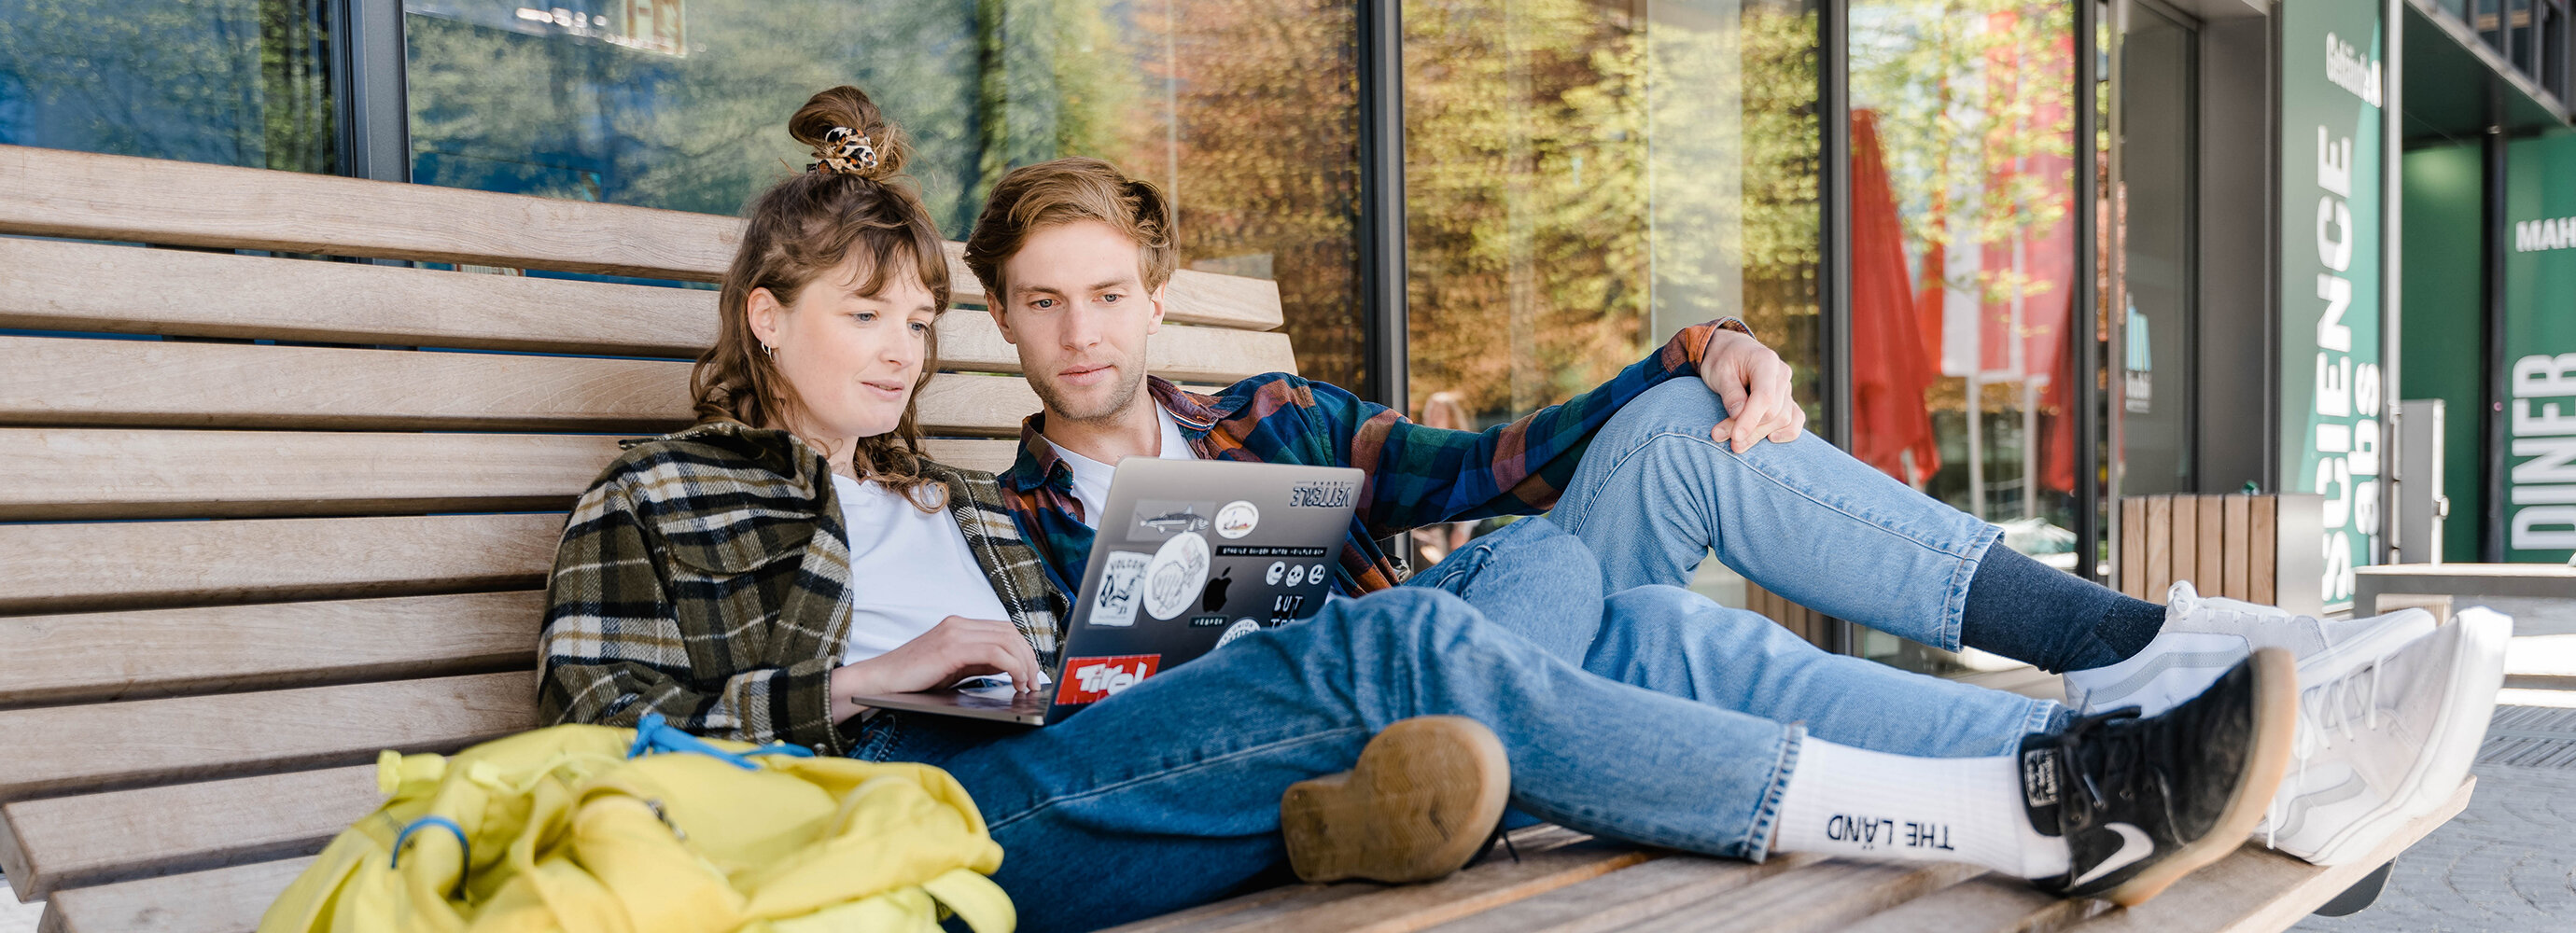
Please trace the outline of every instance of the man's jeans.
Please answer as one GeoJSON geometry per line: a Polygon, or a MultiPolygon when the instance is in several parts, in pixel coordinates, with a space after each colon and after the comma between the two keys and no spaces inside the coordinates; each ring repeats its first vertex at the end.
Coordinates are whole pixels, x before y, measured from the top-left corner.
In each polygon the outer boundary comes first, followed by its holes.
{"type": "Polygon", "coordinates": [[[1896,754],[1937,757],[2005,754],[2026,734],[2052,729],[2064,715],[2062,705],[1905,672],[1867,660],[1825,652],[1757,613],[1720,606],[1689,590],[1658,584],[1635,586],[1603,599],[1604,559],[1546,518],[1525,518],[1473,541],[1408,581],[1405,586],[1436,588],[1460,595],[1495,625],[1518,633],[1550,653],[1604,678],[1785,723],[1803,723],[1807,733],[1827,741],[1896,754]],[[1598,616],[1566,608],[1601,604],[1598,616]]]}
{"type": "MultiPolygon", "coordinates": [[[[1650,665],[1664,693],[1599,677],[1485,617],[1465,600],[1426,586],[1332,602],[1309,622],[1260,632],[1138,684],[1057,725],[1036,729],[901,712],[880,716],[865,728],[862,757],[926,762],[947,769],[967,788],[1008,856],[995,878],[1020,906],[1023,930],[1089,929],[1178,909],[1224,895],[1283,862],[1277,803],[1288,784],[1349,769],[1369,737],[1396,720],[1428,714],[1466,714],[1492,727],[1510,755],[1515,809],[1602,836],[1720,856],[1762,858],[1802,732],[1797,720],[1845,742],[1884,741],[1921,754],[1996,754],[2006,747],[1981,716],[1910,717],[1900,729],[1887,710],[1932,710],[2004,697],[2026,712],[2030,701],[1909,675],[1890,677],[1876,711],[1818,681],[1769,682],[1697,662],[1650,665]],[[1725,708],[1736,700],[1761,705],[1763,714],[1725,708]]],[[[1680,656],[1741,640],[1751,622],[1682,592],[1657,587],[1613,599],[1626,621],[1596,643],[1585,665],[1640,671],[1631,658],[1680,656]]]]}
{"type": "Polygon", "coordinates": [[[1313,621],[1259,633],[1154,677],[1064,722],[1040,730],[897,712],[868,724],[861,756],[938,764],[964,783],[1008,855],[996,879],[1016,900],[1025,930],[1085,929],[1178,909],[1219,897],[1281,864],[1277,801],[1288,784],[1349,769],[1367,739],[1392,721],[1425,714],[1465,714],[1493,727],[1510,755],[1516,811],[1603,836],[1721,856],[1760,859],[1802,735],[1908,755],[2000,755],[2050,718],[2056,706],[1825,654],[1763,619],[1673,587],[1645,586],[1603,600],[1588,549],[1543,519],[1528,519],[1478,541],[1408,587],[1328,604],[1313,621]]]}
{"type": "MultiPolygon", "coordinates": [[[[1909,488],[1810,434],[1784,445],[1765,440],[1741,455],[1711,437],[1710,429],[1727,416],[1716,395],[1697,379],[1677,379],[1655,387],[1622,408],[1591,443],[1551,518],[1597,554],[1609,593],[1645,584],[1683,585],[1708,552],[1753,583],[1812,609],[1943,649],[1959,650],[1965,597],[1980,560],[2001,535],[2000,529],[1909,488]]],[[[1979,645],[2055,671],[2067,658],[2025,657],[2019,646],[2068,644],[2053,633],[2005,633],[1998,645],[1979,645]]]]}

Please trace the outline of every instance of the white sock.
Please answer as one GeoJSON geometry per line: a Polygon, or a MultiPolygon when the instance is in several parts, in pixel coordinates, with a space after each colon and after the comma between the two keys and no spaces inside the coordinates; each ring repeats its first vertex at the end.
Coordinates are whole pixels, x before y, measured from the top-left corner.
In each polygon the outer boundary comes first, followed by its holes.
{"type": "Polygon", "coordinates": [[[2070,852],[2061,838],[2042,835],[2031,826],[2024,806],[2017,757],[1925,758],[1887,754],[1808,738],[1804,739],[1783,796],[1771,850],[1881,860],[1965,862],[2023,878],[2047,878],[2067,872],[2070,852]]]}

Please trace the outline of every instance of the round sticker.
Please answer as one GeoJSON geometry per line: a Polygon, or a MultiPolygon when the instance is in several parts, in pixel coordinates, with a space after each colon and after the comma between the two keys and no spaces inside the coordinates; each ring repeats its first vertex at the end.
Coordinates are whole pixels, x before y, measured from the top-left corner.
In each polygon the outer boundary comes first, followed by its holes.
{"type": "Polygon", "coordinates": [[[1308,574],[1309,579],[1320,582],[1324,580],[1326,571],[1325,565],[1319,563],[1312,566],[1308,574]]]}
{"type": "Polygon", "coordinates": [[[1279,585],[1285,574],[1287,565],[1280,561],[1275,561],[1268,568],[1265,575],[1265,581],[1267,585],[1279,585]]]}
{"type": "Polygon", "coordinates": [[[1221,648],[1228,643],[1249,634],[1259,631],[1261,627],[1254,619],[1248,618],[1236,620],[1221,636],[1216,645],[1221,648]]]}
{"type": "Polygon", "coordinates": [[[1302,565],[1289,568],[1285,585],[1292,587],[1302,585],[1305,579],[1305,569],[1302,565]]]}
{"type": "Polygon", "coordinates": [[[1248,501],[1238,500],[1226,504],[1217,512],[1214,527],[1219,535],[1229,540],[1242,538],[1250,533],[1257,527],[1259,516],[1258,508],[1248,501]]]}
{"type": "Polygon", "coordinates": [[[1210,550],[1204,536],[1195,532],[1182,532],[1167,540],[1155,555],[1144,576],[1146,611],[1155,619],[1171,619],[1195,603],[1205,583],[1210,563],[1210,550]]]}

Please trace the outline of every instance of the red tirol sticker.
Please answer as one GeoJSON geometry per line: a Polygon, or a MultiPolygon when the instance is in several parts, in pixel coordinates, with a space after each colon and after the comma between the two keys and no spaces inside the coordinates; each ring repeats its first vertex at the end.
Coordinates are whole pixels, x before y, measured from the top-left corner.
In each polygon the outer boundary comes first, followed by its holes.
{"type": "Polygon", "coordinates": [[[1159,667],[1160,654],[1072,659],[1066,664],[1066,673],[1055,701],[1059,704],[1073,705],[1094,703],[1130,687],[1153,675],[1159,667]]]}

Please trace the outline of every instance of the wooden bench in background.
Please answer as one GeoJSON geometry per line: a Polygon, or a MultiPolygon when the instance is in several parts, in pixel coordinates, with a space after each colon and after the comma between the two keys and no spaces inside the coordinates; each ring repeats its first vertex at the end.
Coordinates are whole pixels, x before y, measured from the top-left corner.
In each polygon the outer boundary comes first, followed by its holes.
{"type": "Polygon", "coordinates": [[[2217,495],[2176,494],[2122,497],[2119,501],[2120,519],[2116,588],[2129,596],[2161,602],[2172,582],[2190,580],[2202,596],[2221,596],[2284,608],[2297,614],[2321,614],[2323,558],[2317,543],[2322,538],[2322,497],[2313,494],[2217,495]]]}
{"type": "MultiPolygon", "coordinates": [[[[739,223],[728,218],[349,179],[0,146],[0,233],[109,243],[0,237],[0,327],[61,333],[0,340],[0,577],[0,867],[22,899],[44,898],[47,933],[243,933],[327,838],[377,805],[372,762],[378,750],[449,751],[533,726],[534,641],[562,512],[626,438],[687,423],[687,362],[714,336],[713,291],[239,254],[249,250],[708,282],[729,262],[739,223]]],[[[1960,867],[1873,866],[1787,856],[1759,866],[1647,851],[1545,826],[1516,836],[1519,852],[1429,886],[1288,886],[1131,926],[1168,933],[1263,929],[2219,930],[2284,928],[2379,863],[2324,870],[2249,847],[2137,911],[2060,900],[1960,867]]],[[[1273,283],[1183,271],[1150,363],[1163,376],[1210,383],[1294,365],[1273,283]]],[[[940,324],[945,365],[921,401],[935,457],[988,470],[1009,462],[1019,419],[1037,405],[987,318],[967,311],[940,324]]],[[[2389,842],[2390,855],[2466,804],[2465,786],[2448,809],[2389,842]]],[[[981,300],[959,269],[960,300],[981,300]]]]}

